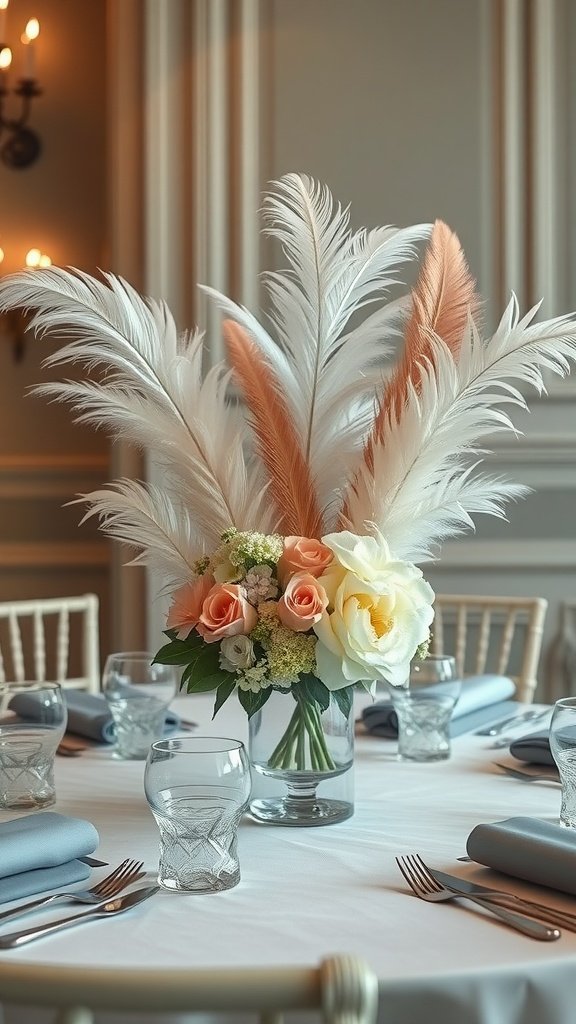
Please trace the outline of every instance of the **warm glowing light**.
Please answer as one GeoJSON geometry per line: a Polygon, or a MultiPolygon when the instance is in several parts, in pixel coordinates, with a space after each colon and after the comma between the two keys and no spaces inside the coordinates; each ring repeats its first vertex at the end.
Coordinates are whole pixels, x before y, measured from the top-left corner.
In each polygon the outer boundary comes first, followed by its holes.
{"type": "Polygon", "coordinates": [[[42,254],[39,261],[39,267],[44,268],[50,267],[52,265],[52,261],[50,257],[46,254],[42,254]]]}
{"type": "Polygon", "coordinates": [[[25,258],[26,266],[29,268],[37,268],[40,264],[42,254],[40,250],[36,248],[33,248],[28,251],[25,258]]]}
{"type": "Polygon", "coordinates": [[[12,51],[7,46],[0,51],[0,70],[5,70],[9,68],[11,64],[12,58],[12,51]]]}
{"type": "Polygon", "coordinates": [[[38,19],[32,18],[27,23],[22,41],[30,42],[38,38],[40,27],[38,19]]]}
{"type": "MultiPolygon", "coordinates": [[[[4,259],[4,252],[2,248],[0,248],[0,263],[2,263],[4,259]]],[[[1,3],[1,0],[0,1],[1,3]]]]}
{"type": "Polygon", "coordinates": [[[8,6],[9,0],[0,0],[0,10],[6,10],[8,6]]]}

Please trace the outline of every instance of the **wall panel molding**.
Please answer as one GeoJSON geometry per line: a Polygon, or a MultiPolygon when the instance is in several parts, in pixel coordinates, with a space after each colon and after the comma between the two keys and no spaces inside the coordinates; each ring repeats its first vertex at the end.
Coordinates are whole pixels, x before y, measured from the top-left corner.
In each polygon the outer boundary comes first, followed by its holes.
{"type": "Polygon", "coordinates": [[[92,489],[101,485],[103,478],[109,471],[109,461],[106,456],[94,455],[79,456],[75,454],[65,455],[25,454],[27,455],[0,455],[0,498],[30,500],[48,498],[72,499],[76,494],[92,489]]]}
{"type": "Polygon", "coordinates": [[[552,570],[561,572],[576,569],[576,541],[563,540],[540,540],[526,539],[518,540],[512,539],[468,540],[464,539],[445,543],[442,548],[441,560],[430,568],[443,572],[468,573],[472,571],[483,574],[497,572],[504,569],[523,574],[531,573],[537,570],[552,570]]]}

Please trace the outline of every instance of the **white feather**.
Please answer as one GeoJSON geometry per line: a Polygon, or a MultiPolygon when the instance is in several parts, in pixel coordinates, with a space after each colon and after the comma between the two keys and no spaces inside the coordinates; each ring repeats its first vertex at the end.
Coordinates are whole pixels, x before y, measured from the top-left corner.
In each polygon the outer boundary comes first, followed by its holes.
{"type": "Polygon", "coordinates": [[[98,516],[101,530],[110,536],[126,543],[138,552],[127,564],[132,565],[145,564],[159,570],[166,579],[167,586],[172,589],[190,581],[195,575],[195,560],[205,553],[202,544],[202,538],[195,532],[193,521],[179,501],[152,484],[144,484],[128,480],[119,480],[110,485],[110,489],[103,489],[79,496],[73,503],[88,502],[91,506],[82,519],[82,523],[93,516],[98,516]]]}
{"type": "Polygon", "coordinates": [[[431,225],[420,225],[400,230],[388,227],[350,233],[348,212],[335,203],[328,189],[303,175],[289,174],[275,183],[275,193],[267,198],[264,209],[269,233],[280,241],[289,264],[289,270],[266,275],[265,279],[273,307],[271,318],[278,344],[252,314],[210,288],[205,291],[249,332],[269,361],[291,413],[326,518],[330,517],[335,494],[353,465],[364,428],[362,423],[351,448],[341,430],[350,438],[350,419],[342,414],[343,408],[372,396],[372,377],[367,371],[377,362],[381,364],[390,351],[389,342],[406,316],[409,304],[405,297],[383,306],[360,323],[350,327],[351,318],[368,304],[379,300],[396,280],[397,267],[416,256],[415,244],[428,236],[431,225]]]}
{"type": "Polygon", "coordinates": [[[16,274],[0,285],[0,303],[4,306],[36,307],[37,311],[30,325],[39,333],[54,332],[76,338],[45,360],[48,366],[80,361],[92,368],[102,365],[107,371],[101,382],[41,386],[38,391],[72,401],[83,420],[105,427],[157,453],[180,482],[182,497],[207,548],[217,546],[222,533],[232,525],[240,529],[255,528],[267,532],[273,524],[260,469],[247,463],[244,452],[247,432],[236,409],[225,398],[228,375],[220,365],[202,377],[202,335],[178,336],[172,316],[165,305],[142,299],[125,281],[106,274],[104,284],[83,273],[54,269],[16,274]]]}
{"type": "Polygon", "coordinates": [[[470,463],[490,435],[502,431],[517,431],[503,405],[527,406],[517,385],[527,383],[540,391],[544,390],[543,369],[564,375],[570,359],[576,359],[576,324],[573,317],[564,316],[535,325],[536,306],[520,321],[516,299],[513,297],[493,337],[483,344],[471,320],[456,364],[450,351],[438,337],[431,337],[432,360],[422,366],[421,393],[411,388],[400,419],[388,418],[382,441],[374,446],[374,469],[372,473],[364,463],[348,496],[348,525],[357,532],[363,532],[367,523],[374,524],[404,557],[417,558],[428,557],[435,544],[445,537],[471,527],[470,512],[482,511],[500,515],[503,500],[520,495],[519,489],[498,478],[471,478],[470,463]]]}

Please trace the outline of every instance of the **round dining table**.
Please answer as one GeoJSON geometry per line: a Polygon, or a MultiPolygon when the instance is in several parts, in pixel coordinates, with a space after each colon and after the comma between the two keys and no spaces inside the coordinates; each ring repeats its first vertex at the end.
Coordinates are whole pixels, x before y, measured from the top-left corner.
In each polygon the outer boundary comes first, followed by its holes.
{"type": "MultiPolygon", "coordinates": [[[[201,895],[161,891],[130,912],[110,920],[97,920],[0,955],[16,962],[94,966],[109,968],[175,968],[314,965],[329,954],[353,953],[368,961],[379,976],[379,1021],[392,1024],[566,1024],[573,1019],[576,1000],[576,933],[564,930],[559,941],[547,943],[529,939],[464,901],[430,905],[411,894],[394,857],[417,852],[431,867],[546,902],[555,907],[576,910],[576,899],[462,861],[468,835],[476,825],[522,815],[558,821],[560,788],[546,783],[525,783],[505,776],[495,763],[510,755],[493,749],[485,736],[465,735],[453,740],[450,759],[432,764],[397,761],[396,742],[363,734],[358,724],[354,768],[355,809],[353,817],[335,826],[295,828],[258,823],[246,815],[239,831],[240,884],[225,892],[201,895]]],[[[143,859],[149,882],[155,880],[158,863],[158,830],[143,793],[144,762],[115,760],[111,747],[100,745],[56,762],[57,812],[93,822],[101,839],[95,854],[110,866],[93,869],[93,883],[126,857],[143,859]]],[[[199,724],[196,733],[247,739],[247,718],[233,696],[212,719],[213,696],[177,697],[173,708],[199,724]]],[[[71,908],[61,905],[2,925],[2,933],[68,914],[71,908]]],[[[0,821],[15,816],[3,811],[0,821]]]]}

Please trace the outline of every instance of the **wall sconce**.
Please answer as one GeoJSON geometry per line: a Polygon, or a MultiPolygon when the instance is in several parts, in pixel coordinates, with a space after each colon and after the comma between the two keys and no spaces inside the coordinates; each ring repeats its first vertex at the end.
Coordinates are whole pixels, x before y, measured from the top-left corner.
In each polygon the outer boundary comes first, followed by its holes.
{"type": "MultiPolygon", "coordinates": [[[[25,337],[29,322],[29,316],[21,310],[13,309],[0,314],[0,337],[4,338],[12,343],[14,362],[20,362],[23,358],[25,351],[25,337]]],[[[29,269],[47,268],[53,264],[49,256],[43,253],[38,248],[32,248],[27,253],[25,259],[25,266],[29,269]]],[[[4,251],[0,247],[0,267],[5,257],[4,251]]]]}
{"type": "Polygon", "coordinates": [[[11,91],[21,99],[20,116],[14,119],[8,118],[4,113],[5,101],[10,92],[8,85],[8,72],[12,62],[12,50],[6,40],[6,16],[9,0],[0,0],[0,139],[4,133],[8,136],[0,147],[0,157],[6,166],[12,169],[21,169],[30,166],[38,157],[41,151],[41,144],[38,135],[27,125],[32,99],[40,95],[41,91],[36,80],[36,42],[40,30],[39,21],[35,17],[29,20],[20,38],[22,45],[21,55],[22,59],[21,76],[16,87],[11,91]]]}

